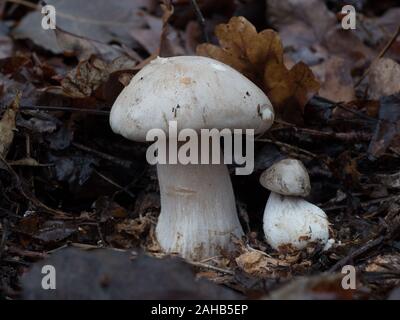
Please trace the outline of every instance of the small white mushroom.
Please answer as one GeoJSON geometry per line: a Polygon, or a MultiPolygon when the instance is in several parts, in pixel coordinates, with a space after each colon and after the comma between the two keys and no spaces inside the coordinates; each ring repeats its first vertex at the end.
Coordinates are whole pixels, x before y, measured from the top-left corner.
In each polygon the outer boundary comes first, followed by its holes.
{"type": "Polygon", "coordinates": [[[284,195],[297,196],[301,196],[305,197],[309,195],[311,188],[309,176],[306,169],[301,161],[293,159],[285,159],[276,163],[266,170],[263,173],[260,178],[260,182],[263,187],[277,193],[284,195]]]}
{"type": "MultiPolygon", "coordinates": [[[[169,58],[157,58],[135,75],[128,86],[123,90],[115,102],[111,111],[110,124],[114,132],[118,133],[131,140],[143,142],[149,129],[161,129],[168,133],[168,121],[177,121],[178,129],[191,128],[198,132],[202,129],[254,129],[256,134],[265,132],[272,124],[274,113],[270,102],[262,90],[234,69],[213,59],[194,56],[182,56],[169,58]]],[[[243,233],[237,214],[233,190],[226,164],[177,164],[158,164],[157,168],[161,199],[161,211],[156,229],[156,236],[162,248],[167,252],[176,252],[188,259],[197,260],[220,254],[220,249],[230,249],[232,245],[232,235],[240,237],[243,233]]]]}
{"type": "Polygon", "coordinates": [[[321,242],[322,246],[327,243],[329,235],[329,223],[326,214],[319,208],[298,196],[307,196],[311,188],[308,174],[304,166],[300,161],[292,159],[285,159],[273,165],[262,174],[260,178],[260,182],[263,186],[272,191],[265,208],[263,222],[264,233],[268,243],[275,249],[279,250],[280,247],[290,245],[295,248],[300,249],[304,248],[309,242],[321,242]]]}
{"type": "Polygon", "coordinates": [[[321,209],[314,205],[299,197],[284,196],[273,192],[272,191],[267,203],[264,214],[264,221],[263,226],[267,242],[274,248],[278,250],[280,246],[289,244],[298,249],[304,248],[310,241],[320,241],[325,244],[329,236],[327,215],[321,209]]]}

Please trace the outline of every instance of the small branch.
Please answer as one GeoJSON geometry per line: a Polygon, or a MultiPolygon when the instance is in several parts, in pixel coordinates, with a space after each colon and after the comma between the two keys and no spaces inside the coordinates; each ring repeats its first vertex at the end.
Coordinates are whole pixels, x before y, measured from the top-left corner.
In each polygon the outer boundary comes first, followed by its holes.
{"type": "Polygon", "coordinates": [[[354,87],[357,88],[369,73],[371,69],[371,66],[378,60],[384,56],[391,47],[396,40],[397,38],[400,34],[400,25],[399,25],[396,31],[393,35],[392,37],[386,45],[381,51],[378,55],[372,62],[368,68],[357,82],[354,87]]]}
{"type": "MultiPolygon", "coordinates": [[[[110,112],[110,111],[97,110],[89,109],[81,109],[69,107],[65,107],[45,106],[20,106],[21,111],[22,110],[29,110],[50,111],[54,111],[75,112],[80,112],[85,113],[98,115],[109,116],[110,112]]],[[[1,106],[2,108],[5,106],[1,106]]]]}
{"type": "Polygon", "coordinates": [[[205,42],[209,43],[210,41],[208,34],[206,30],[206,21],[203,15],[197,2],[197,0],[191,0],[191,3],[195,12],[197,19],[201,27],[204,39],[205,42]]]}
{"type": "Polygon", "coordinates": [[[372,134],[363,132],[347,132],[343,133],[329,132],[325,132],[311,129],[303,128],[294,128],[295,131],[299,131],[315,136],[323,138],[323,137],[337,139],[337,140],[341,140],[346,142],[353,141],[370,141],[372,137],[372,134]]]}
{"type": "Polygon", "coordinates": [[[105,160],[115,163],[115,164],[125,168],[129,169],[132,167],[132,163],[129,161],[121,159],[105,153],[96,150],[83,145],[75,142],[71,144],[78,149],[82,150],[83,151],[91,153],[105,160]]]}
{"type": "MultiPolygon", "coordinates": [[[[328,132],[311,129],[298,127],[292,124],[279,120],[274,121],[288,126],[287,127],[294,130],[296,132],[300,132],[321,138],[328,138],[340,140],[347,142],[352,141],[370,141],[372,137],[372,134],[364,132],[358,132],[354,131],[348,132],[328,132]]],[[[276,128],[272,131],[282,130],[287,128],[276,128]]]]}
{"type": "Polygon", "coordinates": [[[347,111],[367,120],[373,122],[377,122],[378,120],[378,119],[371,117],[356,110],[354,110],[345,106],[341,103],[337,103],[335,106],[347,111]]]}
{"type": "Polygon", "coordinates": [[[210,265],[205,263],[199,262],[189,261],[185,261],[192,265],[201,268],[203,268],[215,271],[226,274],[233,275],[234,275],[234,273],[233,271],[224,269],[210,265]]]}
{"type": "Polygon", "coordinates": [[[314,158],[318,158],[318,156],[317,155],[306,150],[289,144],[274,140],[265,138],[260,138],[262,139],[256,139],[256,141],[267,142],[274,144],[275,144],[278,146],[283,147],[294,150],[297,153],[302,153],[308,157],[314,158]]]}
{"type": "Polygon", "coordinates": [[[8,252],[11,253],[15,254],[22,257],[37,260],[43,259],[48,257],[48,254],[46,253],[24,250],[14,246],[10,246],[8,249],[8,252]]]}
{"type": "Polygon", "coordinates": [[[16,183],[16,187],[21,193],[24,198],[32,203],[36,208],[40,208],[46,212],[53,215],[57,216],[57,218],[67,218],[70,216],[66,213],[49,207],[43,203],[33,195],[30,191],[25,189],[25,186],[23,182],[15,171],[4,158],[0,155],[0,164],[2,163],[4,168],[7,170],[14,179],[16,183]]]}
{"type": "MultiPolygon", "coordinates": [[[[389,196],[375,199],[359,203],[362,208],[365,208],[373,204],[379,204],[387,202],[393,202],[393,203],[399,200],[400,199],[400,195],[391,195],[393,196],[389,196]]],[[[348,208],[348,205],[336,205],[324,207],[325,206],[321,205],[323,210],[326,211],[330,211],[339,210],[343,209],[348,208]]]]}
{"type": "Polygon", "coordinates": [[[129,195],[130,196],[134,199],[136,198],[135,195],[119,184],[115,182],[109,178],[105,176],[96,170],[94,170],[95,173],[103,179],[112,185],[118,188],[122,191],[129,195]]]}
{"type": "Polygon", "coordinates": [[[334,272],[336,271],[353,260],[364,254],[366,252],[374,248],[382,243],[385,238],[384,236],[381,236],[373,240],[369,241],[356,250],[352,250],[347,256],[340,260],[327,271],[329,272],[334,272]]]}

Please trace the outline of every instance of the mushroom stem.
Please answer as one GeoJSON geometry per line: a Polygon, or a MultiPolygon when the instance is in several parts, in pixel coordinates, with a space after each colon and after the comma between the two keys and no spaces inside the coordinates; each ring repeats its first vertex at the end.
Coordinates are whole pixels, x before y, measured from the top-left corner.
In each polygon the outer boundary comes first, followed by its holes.
{"type": "Polygon", "coordinates": [[[167,252],[175,252],[186,258],[193,260],[199,260],[220,254],[220,249],[230,249],[232,245],[231,235],[239,237],[244,234],[238,218],[233,190],[228,170],[225,164],[162,164],[157,166],[161,200],[161,211],[156,229],[157,238],[162,248],[167,252]]]}
{"type": "Polygon", "coordinates": [[[325,245],[328,240],[329,234],[329,223],[326,215],[321,209],[314,205],[299,197],[291,196],[285,196],[271,191],[264,213],[264,232],[268,243],[275,249],[279,250],[281,246],[291,245],[295,248],[300,249],[304,248],[308,243],[318,241],[325,245]]]}

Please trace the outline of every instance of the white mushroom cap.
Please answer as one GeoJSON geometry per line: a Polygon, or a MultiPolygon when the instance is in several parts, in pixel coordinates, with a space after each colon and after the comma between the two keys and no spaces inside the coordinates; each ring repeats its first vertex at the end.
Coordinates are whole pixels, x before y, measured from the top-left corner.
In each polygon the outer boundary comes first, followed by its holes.
{"type": "Polygon", "coordinates": [[[273,123],[274,113],[270,102],[264,92],[248,79],[231,67],[213,59],[197,56],[179,56],[170,58],[158,58],[152,61],[133,77],[130,83],[121,93],[116,100],[112,108],[110,118],[110,125],[114,132],[122,135],[128,139],[136,141],[145,141],[146,134],[150,129],[157,128],[168,132],[168,121],[178,121],[178,130],[189,128],[196,130],[213,128],[220,129],[228,128],[235,129],[254,129],[256,134],[266,131],[273,123]]]}
{"type": "Polygon", "coordinates": [[[326,214],[319,208],[301,198],[295,197],[283,196],[271,191],[264,213],[264,232],[268,243],[275,249],[279,249],[280,246],[291,245],[296,248],[301,249],[305,247],[309,242],[320,241],[324,246],[327,242],[329,237],[329,223],[326,214]]]}
{"type": "Polygon", "coordinates": [[[292,196],[302,196],[304,197],[309,195],[311,188],[309,176],[306,169],[301,161],[293,159],[285,159],[276,163],[266,170],[263,173],[260,178],[260,182],[262,186],[276,193],[292,196]]]}

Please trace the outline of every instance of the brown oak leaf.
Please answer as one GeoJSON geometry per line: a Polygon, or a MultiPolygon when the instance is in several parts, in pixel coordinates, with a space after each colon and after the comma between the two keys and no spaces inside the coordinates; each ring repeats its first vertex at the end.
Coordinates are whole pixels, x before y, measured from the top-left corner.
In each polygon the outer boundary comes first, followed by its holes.
{"type": "Polygon", "coordinates": [[[285,66],[283,56],[284,50],[278,33],[270,29],[264,30],[258,33],[255,27],[243,17],[234,17],[226,24],[221,24],[216,27],[215,33],[219,41],[219,46],[207,43],[199,45],[197,49],[197,54],[213,58],[231,66],[243,74],[263,89],[271,101],[277,114],[285,120],[300,124],[303,120],[304,107],[310,98],[319,91],[320,85],[307,65],[301,62],[296,64],[290,70],[285,66]]]}

